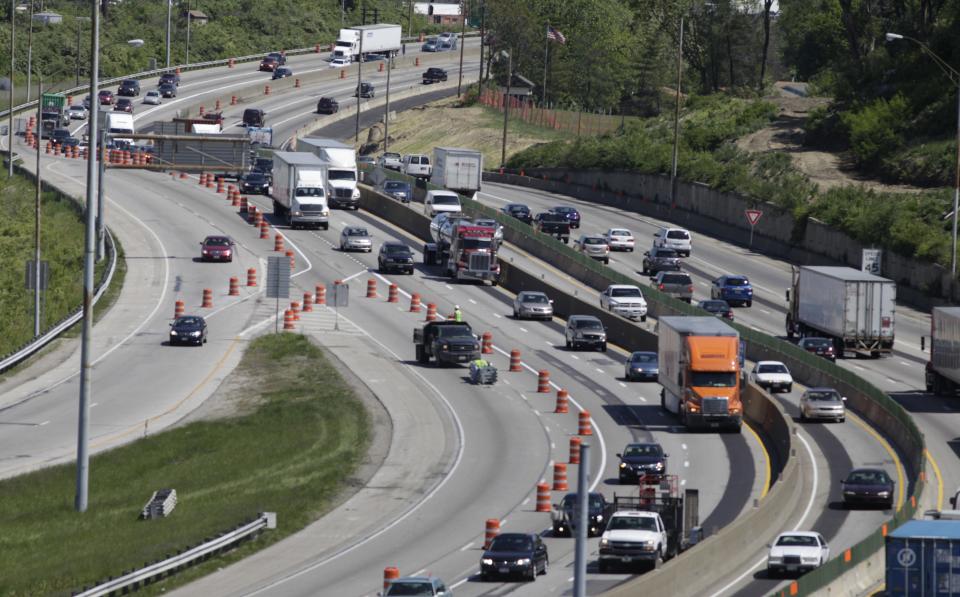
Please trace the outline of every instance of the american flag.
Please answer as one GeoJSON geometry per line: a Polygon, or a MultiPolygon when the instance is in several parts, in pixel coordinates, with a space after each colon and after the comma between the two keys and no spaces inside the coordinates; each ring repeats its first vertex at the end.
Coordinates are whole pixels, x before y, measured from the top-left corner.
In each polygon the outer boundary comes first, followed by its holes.
{"type": "Polygon", "coordinates": [[[562,44],[565,44],[566,38],[560,31],[549,25],[547,25],[546,35],[547,39],[557,41],[562,44]]]}

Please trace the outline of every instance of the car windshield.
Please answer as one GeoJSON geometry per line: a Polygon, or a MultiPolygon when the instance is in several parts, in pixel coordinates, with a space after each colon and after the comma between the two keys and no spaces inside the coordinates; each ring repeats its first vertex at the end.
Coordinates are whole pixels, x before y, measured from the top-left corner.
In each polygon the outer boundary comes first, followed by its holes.
{"type": "Polygon", "coordinates": [[[389,597],[398,596],[434,596],[432,584],[428,581],[393,581],[390,585],[388,592],[386,593],[389,597]]]}
{"type": "Polygon", "coordinates": [[[409,248],[404,245],[385,245],[385,251],[389,254],[409,254],[410,252],[409,248]]]}
{"type": "Polygon", "coordinates": [[[525,303],[538,304],[545,304],[549,301],[546,296],[541,294],[525,294],[521,296],[521,302],[525,303]]]}
{"type": "Polygon", "coordinates": [[[202,324],[202,319],[198,317],[188,316],[178,318],[175,323],[176,326],[198,326],[202,324]]]}
{"type": "Polygon", "coordinates": [[[789,373],[785,365],[777,363],[778,364],[761,364],[757,366],[757,373],[789,373]]]}
{"type": "Polygon", "coordinates": [[[657,363],[658,359],[658,355],[654,353],[641,352],[637,352],[632,354],[630,358],[631,362],[636,363],[657,363]]]}
{"type": "Polygon", "coordinates": [[[582,242],[586,245],[603,245],[607,243],[604,239],[597,237],[585,237],[582,242]]]}
{"type": "Polygon", "coordinates": [[[300,197],[324,197],[324,192],[323,188],[316,187],[318,188],[297,188],[295,191],[295,196],[300,197]]]}
{"type": "Polygon", "coordinates": [[[251,172],[246,175],[245,180],[247,182],[262,183],[266,181],[264,174],[257,172],[251,172]]]}
{"type": "Polygon", "coordinates": [[[805,347],[816,348],[827,348],[833,346],[830,340],[823,338],[807,338],[803,340],[805,347]]]}
{"type": "Polygon", "coordinates": [[[611,230],[610,233],[611,236],[619,236],[626,237],[631,236],[628,230],[611,230]]]}
{"type": "Polygon", "coordinates": [[[650,457],[659,457],[661,454],[660,446],[653,444],[633,444],[628,445],[624,453],[624,457],[635,457],[639,456],[650,457]]]}
{"type": "MultiPolygon", "coordinates": [[[[604,507],[603,497],[598,494],[588,494],[588,509],[593,510],[598,510],[604,507]]],[[[576,506],[578,494],[572,493],[573,494],[568,494],[563,498],[562,505],[563,509],[571,509],[576,506]]]]}
{"type": "Polygon", "coordinates": [[[511,212],[519,214],[528,214],[530,209],[525,206],[513,206],[509,208],[511,212]]]}
{"type": "Polygon", "coordinates": [[[382,157],[385,159],[395,160],[399,160],[400,158],[400,154],[391,152],[385,152],[382,157]]]}
{"type": "Polygon", "coordinates": [[[657,527],[655,518],[647,516],[614,516],[610,521],[607,528],[609,530],[629,530],[656,531],[657,527]]]}
{"type": "Polygon", "coordinates": [[[611,296],[616,297],[634,297],[641,298],[643,293],[637,288],[615,288],[611,290],[611,296]]]}
{"type": "Polygon", "coordinates": [[[578,329],[602,329],[602,324],[596,320],[586,319],[584,320],[578,320],[574,323],[578,329]]]}
{"type": "Polygon", "coordinates": [[[462,325],[455,326],[440,326],[438,333],[438,337],[444,338],[461,337],[472,337],[472,331],[468,326],[462,325]]]}
{"type": "Polygon", "coordinates": [[[532,551],[533,547],[533,543],[531,538],[527,536],[507,535],[501,535],[494,539],[489,551],[513,552],[521,552],[532,551]]]}
{"type": "Polygon", "coordinates": [[[884,471],[864,470],[851,472],[846,481],[849,483],[868,484],[883,484],[889,482],[889,478],[884,471]]]}
{"type": "Polygon", "coordinates": [[[218,237],[216,238],[210,238],[206,239],[205,244],[209,246],[229,246],[230,242],[227,238],[218,237]]]}
{"type": "Polygon", "coordinates": [[[726,278],[725,284],[728,286],[745,286],[749,284],[749,281],[745,278],[726,278]]]}
{"type": "Polygon", "coordinates": [[[671,230],[667,232],[666,237],[670,239],[680,240],[684,240],[689,239],[689,232],[682,230],[671,230]]]}
{"type": "Polygon", "coordinates": [[[369,236],[368,232],[362,228],[348,228],[346,231],[347,236],[361,237],[365,237],[369,236]]]}
{"type": "Polygon", "coordinates": [[[692,377],[692,386],[697,387],[711,387],[715,388],[728,387],[734,387],[736,384],[736,372],[693,372],[692,377]]]}
{"type": "Polygon", "coordinates": [[[667,284],[684,284],[688,285],[692,283],[688,275],[679,274],[669,274],[663,276],[662,283],[667,284]]]}
{"type": "Polygon", "coordinates": [[[553,210],[557,213],[562,214],[574,213],[576,211],[572,208],[568,207],[558,207],[553,210]]]}
{"type": "Polygon", "coordinates": [[[389,191],[406,190],[406,183],[398,181],[387,181],[384,188],[389,191]]]}
{"type": "Polygon", "coordinates": [[[816,538],[811,536],[795,535],[784,535],[779,538],[776,545],[781,546],[803,546],[816,547],[818,546],[818,542],[816,538]]]}
{"type": "Polygon", "coordinates": [[[433,198],[433,205],[459,206],[459,201],[458,197],[451,195],[435,195],[433,198]]]}
{"type": "Polygon", "coordinates": [[[348,180],[352,181],[356,180],[356,174],[351,170],[328,170],[328,176],[329,180],[348,180]]]}
{"type": "Polygon", "coordinates": [[[461,240],[461,246],[466,249],[490,249],[493,242],[489,239],[469,238],[465,238],[461,240]]]}
{"type": "Polygon", "coordinates": [[[807,395],[807,399],[813,401],[836,402],[841,402],[841,397],[836,391],[808,391],[807,395]]]}

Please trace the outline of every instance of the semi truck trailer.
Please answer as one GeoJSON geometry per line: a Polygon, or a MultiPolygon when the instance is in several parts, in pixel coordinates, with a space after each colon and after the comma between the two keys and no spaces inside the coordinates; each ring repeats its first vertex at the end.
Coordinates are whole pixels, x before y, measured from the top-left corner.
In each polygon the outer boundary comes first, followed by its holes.
{"type": "Polygon", "coordinates": [[[475,198],[476,193],[480,191],[483,166],[483,155],[478,151],[470,149],[445,147],[434,147],[432,178],[431,182],[467,197],[475,198]]]}
{"type": "Polygon", "coordinates": [[[787,292],[788,311],[786,318],[786,331],[789,338],[796,336],[823,336],[833,340],[836,353],[841,358],[846,351],[876,358],[893,352],[896,288],[894,281],[848,267],[818,266],[802,266],[793,268],[791,288],[787,292]]]}
{"type": "Polygon", "coordinates": [[[292,228],[303,227],[316,227],[329,228],[329,210],[326,199],[324,173],[325,166],[318,157],[311,153],[295,152],[273,152],[272,191],[274,214],[279,217],[283,217],[292,228]]]}
{"type": "Polygon", "coordinates": [[[389,54],[394,56],[401,50],[401,26],[390,24],[372,24],[352,27],[340,30],[336,41],[332,58],[343,58],[355,61],[360,60],[361,49],[364,56],[371,54],[389,54]]]}
{"type": "Polygon", "coordinates": [[[960,307],[934,307],[931,316],[930,358],[926,365],[925,378],[927,391],[942,396],[953,396],[960,385],[960,307]]]}
{"type": "Polygon", "coordinates": [[[302,138],[297,141],[297,148],[312,152],[322,161],[326,168],[325,175],[328,202],[331,207],[355,209],[359,209],[360,192],[357,185],[358,175],[356,153],[353,147],[334,139],[320,138],[302,138]]]}

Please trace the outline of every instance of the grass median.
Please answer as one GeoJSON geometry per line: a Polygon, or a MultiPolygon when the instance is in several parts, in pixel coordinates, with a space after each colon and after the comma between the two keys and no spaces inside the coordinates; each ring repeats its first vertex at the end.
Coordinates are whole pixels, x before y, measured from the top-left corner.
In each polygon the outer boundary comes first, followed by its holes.
{"type": "Polygon", "coordinates": [[[199,565],[150,588],[156,593],[211,571],[273,543],[313,522],[333,506],[365,455],[371,433],[368,413],[351,388],[320,350],[299,334],[266,335],[251,342],[237,370],[223,383],[206,417],[93,457],[90,469],[89,511],[82,515],[73,511],[75,464],[53,467],[0,482],[0,560],[4,571],[0,576],[0,595],[62,594],[176,552],[234,526],[261,511],[277,511],[279,527],[227,554],[199,565]],[[180,503],[166,520],[138,521],[138,514],[153,490],[175,487],[180,503]]]}

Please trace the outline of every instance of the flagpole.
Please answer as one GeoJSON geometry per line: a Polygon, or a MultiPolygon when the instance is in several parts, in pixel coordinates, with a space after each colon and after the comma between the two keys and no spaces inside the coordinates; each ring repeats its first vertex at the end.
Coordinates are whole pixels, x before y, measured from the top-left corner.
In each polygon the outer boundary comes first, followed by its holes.
{"type": "Polygon", "coordinates": [[[547,72],[548,68],[549,46],[549,32],[550,26],[548,20],[545,37],[545,49],[544,70],[542,92],[542,103],[546,104],[547,92],[547,72]]]}

